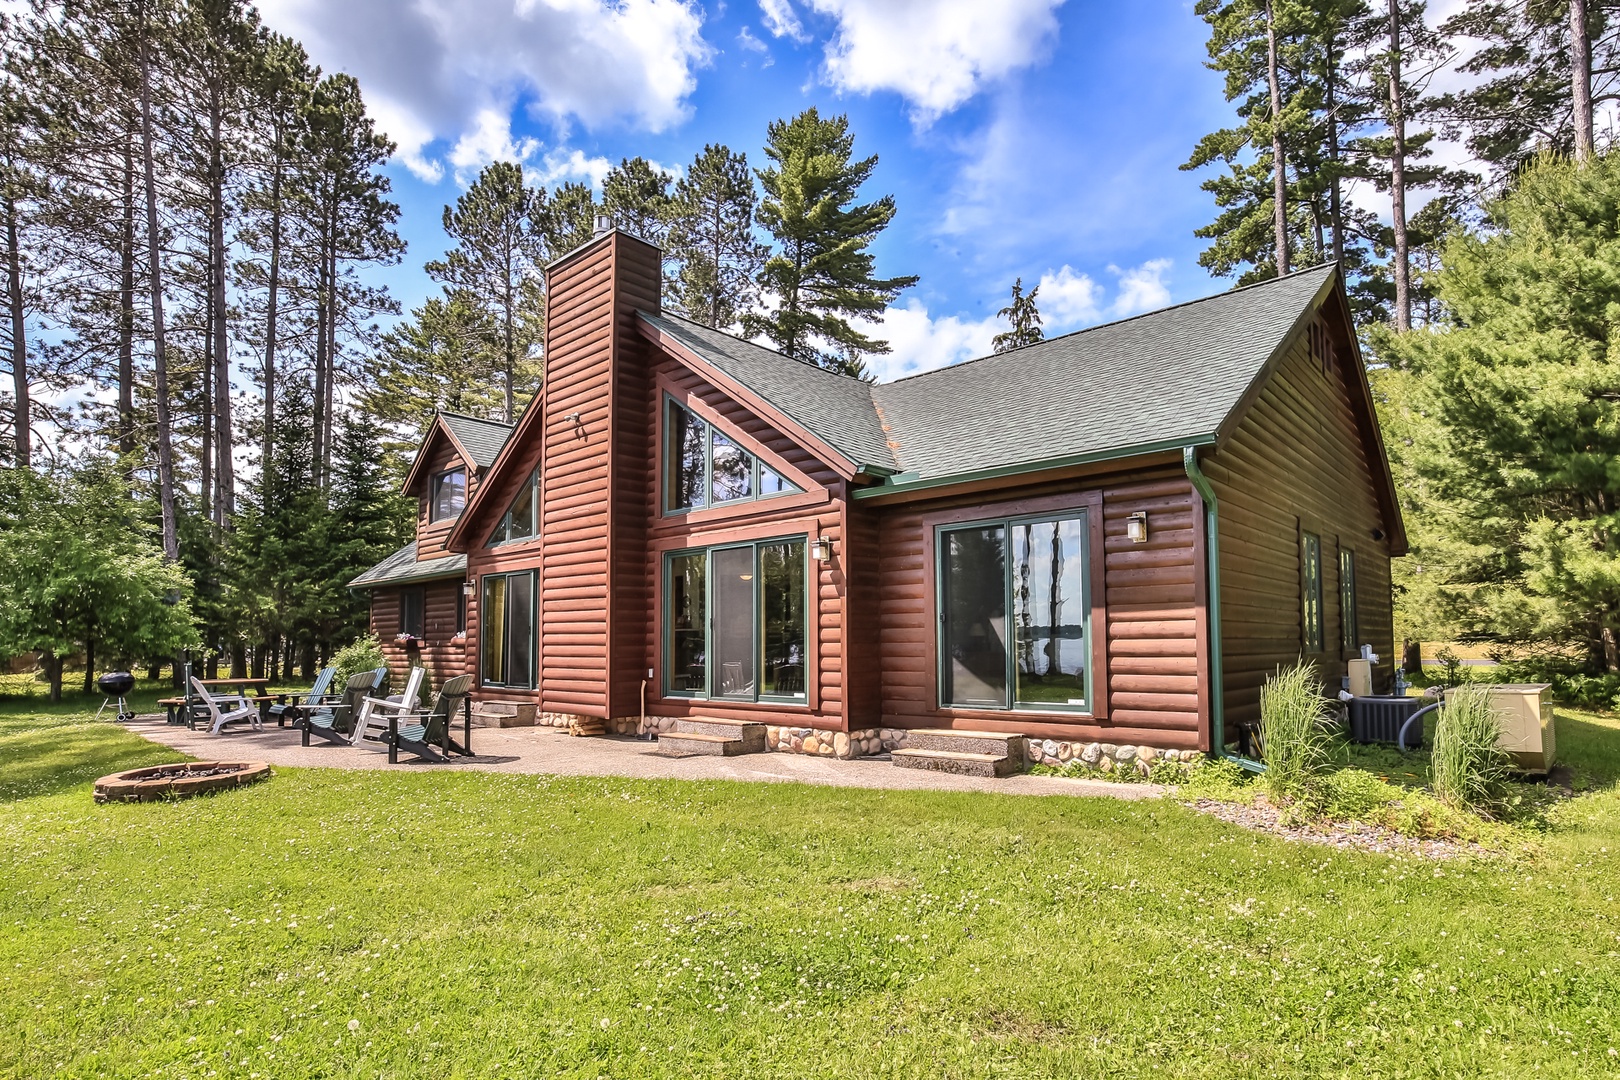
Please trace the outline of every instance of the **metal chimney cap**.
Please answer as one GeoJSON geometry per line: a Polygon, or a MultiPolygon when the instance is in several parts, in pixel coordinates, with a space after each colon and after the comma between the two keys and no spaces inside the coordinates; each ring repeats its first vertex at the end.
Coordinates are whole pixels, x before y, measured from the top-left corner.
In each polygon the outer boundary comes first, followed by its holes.
{"type": "Polygon", "coordinates": [[[602,212],[595,215],[595,236],[599,237],[613,231],[615,227],[614,219],[610,213],[602,212]]]}

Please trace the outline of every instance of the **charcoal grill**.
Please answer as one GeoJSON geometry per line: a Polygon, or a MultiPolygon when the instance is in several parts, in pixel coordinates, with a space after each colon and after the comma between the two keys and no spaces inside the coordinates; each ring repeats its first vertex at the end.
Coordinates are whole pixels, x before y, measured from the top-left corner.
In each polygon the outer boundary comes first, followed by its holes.
{"type": "Polygon", "coordinates": [[[134,688],[136,680],[130,672],[109,672],[97,679],[97,686],[106,696],[102,705],[95,716],[98,720],[105,709],[116,700],[117,707],[116,720],[120,722],[134,719],[135,713],[126,705],[126,697],[134,688]]]}

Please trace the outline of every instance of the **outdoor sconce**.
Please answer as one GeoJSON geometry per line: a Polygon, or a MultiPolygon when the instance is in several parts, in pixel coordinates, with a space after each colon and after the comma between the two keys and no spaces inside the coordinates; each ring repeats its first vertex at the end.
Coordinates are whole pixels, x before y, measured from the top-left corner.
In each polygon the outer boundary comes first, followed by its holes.
{"type": "Polygon", "coordinates": [[[1146,543],[1149,537],[1146,511],[1140,511],[1128,515],[1126,534],[1133,543],[1146,543]]]}
{"type": "Polygon", "coordinates": [[[462,591],[464,596],[470,598],[474,596],[475,592],[475,584],[471,581],[464,581],[462,584],[462,591]]]}
{"type": "Polygon", "coordinates": [[[824,563],[830,561],[832,557],[832,542],[830,538],[822,537],[812,542],[812,553],[815,561],[824,563]]]}

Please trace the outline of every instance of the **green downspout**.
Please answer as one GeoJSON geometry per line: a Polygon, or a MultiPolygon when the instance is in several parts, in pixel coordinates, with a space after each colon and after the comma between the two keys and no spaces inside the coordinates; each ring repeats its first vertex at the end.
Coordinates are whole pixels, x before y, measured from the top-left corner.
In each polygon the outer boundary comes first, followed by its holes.
{"type": "Polygon", "coordinates": [[[1195,445],[1183,446],[1184,467],[1187,477],[1203,500],[1206,535],[1208,628],[1210,640],[1209,657],[1211,669],[1209,683],[1212,753],[1216,758],[1232,761],[1248,771],[1258,773],[1266,771],[1262,763],[1226,750],[1224,723],[1224,689],[1220,589],[1217,499],[1212,485],[1199,468],[1195,445]]]}

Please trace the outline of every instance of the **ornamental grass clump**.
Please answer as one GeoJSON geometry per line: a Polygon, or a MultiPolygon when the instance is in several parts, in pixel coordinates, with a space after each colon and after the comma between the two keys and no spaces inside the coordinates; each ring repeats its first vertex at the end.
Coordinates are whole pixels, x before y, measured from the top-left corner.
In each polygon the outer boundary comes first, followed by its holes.
{"type": "Polygon", "coordinates": [[[1447,692],[1445,702],[1438,715],[1430,764],[1431,782],[1436,796],[1449,807],[1484,813],[1491,806],[1508,771],[1508,757],[1500,746],[1502,718],[1491,699],[1489,689],[1477,686],[1464,686],[1447,692]]]}
{"type": "Polygon", "coordinates": [[[1309,792],[1315,779],[1328,763],[1327,745],[1330,738],[1327,722],[1330,705],[1320,694],[1320,683],[1314,663],[1301,662],[1287,668],[1281,668],[1267,680],[1261,691],[1260,741],[1266,770],[1263,779],[1268,791],[1275,796],[1298,797],[1309,792]]]}

